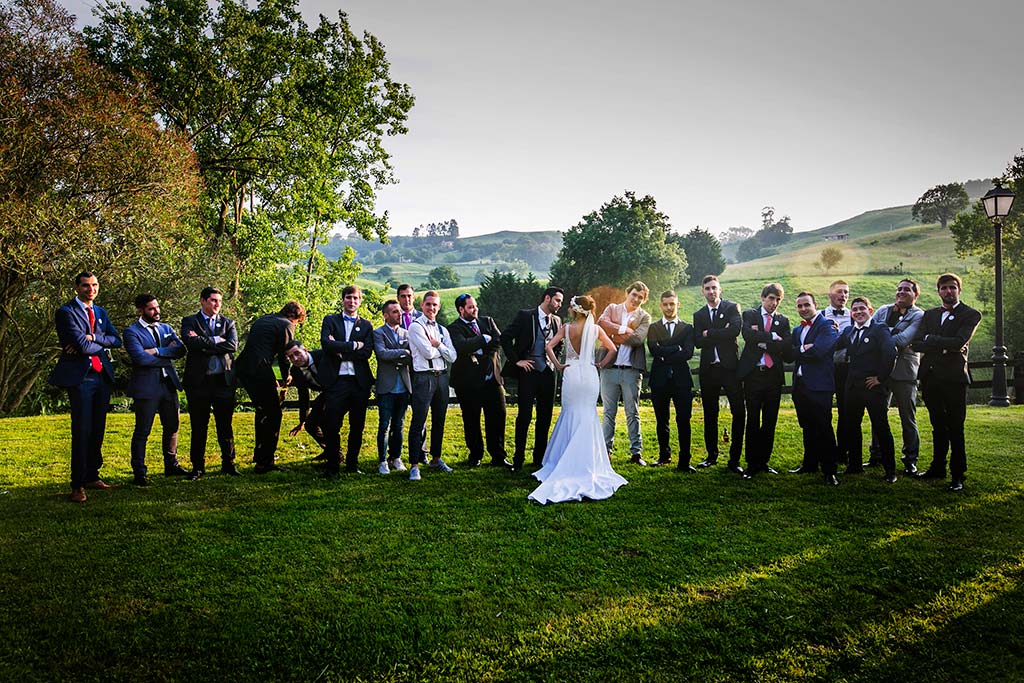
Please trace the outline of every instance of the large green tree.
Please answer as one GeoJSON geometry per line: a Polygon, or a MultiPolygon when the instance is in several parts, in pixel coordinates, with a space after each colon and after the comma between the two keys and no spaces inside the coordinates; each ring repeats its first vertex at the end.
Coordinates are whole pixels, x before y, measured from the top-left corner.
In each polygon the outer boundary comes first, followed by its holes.
{"type": "Polygon", "coordinates": [[[686,284],[692,285],[699,284],[704,276],[710,274],[719,275],[725,268],[726,262],[723,256],[720,242],[712,233],[697,226],[685,235],[670,235],[668,241],[682,247],[685,253],[687,264],[686,272],[687,276],[686,284]]]}
{"type": "Polygon", "coordinates": [[[101,297],[119,327],[130,319],[132,297],[142,289],[150,289],[166,300],[180,300],[183,280],[205,264],[198,258],[203,241],[192,217],[200,187],[193,155],[186,141],[176,132],[160,128],[154,121],[144,91],[122,92],[119,81],[91,62],[74,27],[74,18],[52,0],[17,0],[0,4],[0,250],[5,257],[0,261],[0,414],[16,411],[60,352],[52,324],[53,310],[73,295],[73,275],[82,270],[96,271],[102,284],[101,297]]]}
{"type": "Polygon", "coordinates": [[[951,183],[950,184],[938,185],[926,191],[915,203],[912,208],[912,217],[924,223],[931,223],[938,222],[944,231],[949,221],[955,217],[958,213],[968,207],[970,203],[969,197],[962,183],[951,183]]]}
{"type": "Polygon", "coordinates": [[[565,289],[570,294],[586,292],[601,286],[623,287],[635,280],[642,280],[654,291],[682,284],[686,279],[686,257],[682,248],[668,241],[671,227],[667,216],[659,211],[652,196],[637,197],[635,193],[627,191],[623,196],[615,196],[597,210],[590,213],[564,234],[562,247],[550,271],[550,282],[565,289]]]}
{"type": "Polygon", "coordinates": [[[493,270],[490,275],[483,277],[477,299],[482,314],[492,317],[501,329],[510,324],[520,309],[536,307],[541,301],[545,288],[535,277],[533,273],[528,273],[526,277],[521,278],[514,273],[493,270]]]}
{"type": "Polygon", "coordinates": [[[329,238],[330,229],[340,223],[367,239],[387,240],[387,215],[375,213],[376,189],[394,180],[384,138],[406,132],[405,120],[414,100],[407,85],[392,81],[384,48],[372,34],[354,35],[343,12],[333,21],[321,15],[317,26],[310,28],[300,15],[297,0],[260,0],[252,6],[237,0],[149,0],[139,9],[107,0],[96,7],[99,24],[85,29],[94,57],[132,83],[151,85],[157,97],[153,113],[164,126],[185,136],[195,148],[205,186],[204,219],[232,282],[230,294],[248,294],[267,279],[260,270],[267,263],[306,262],[306,274],[294,274],[312,290],[319,249],[329,238]]]}

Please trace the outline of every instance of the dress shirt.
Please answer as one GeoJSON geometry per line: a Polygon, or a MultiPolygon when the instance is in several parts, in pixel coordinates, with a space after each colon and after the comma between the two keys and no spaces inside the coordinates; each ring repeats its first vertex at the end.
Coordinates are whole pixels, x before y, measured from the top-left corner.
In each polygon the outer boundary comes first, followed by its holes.
{"type": "MultiPolygon", "coordinates": [[[[716,314],[721,303],[719,300],[719,303],[713,306],[710,304],[706,304],[709,312],[709,318],[711,322],[709,329],[713,327],[716,314]]],[[[717,350],[717,346],[713,346],[714,359],[714,363],[720,363],[720,358],[717,350]]]]}
{"type": "MultiPolygon", "coordinates": [[[[773,314],[769,314],[762,306],[759,310],[762,328],[771,335],[773,341],[779,341],[781,338],[772,329],[775,319],[773,314]],[[765,322],[766,316],[768,319],[767,326],[765,322]]],[[[763,366],[768,365],[769,354],[765,351],[759,360],[757,366],[763,366]]],[[[763,342],[757,345],[762,348],[766,348],[763,342]]]]}
{"type": "MultiPolygon", "coordinates": [[[[340,361],[338,375],[341,376],[355,376],[355,371],[353,361],[340,361]]],[[[348,320],[347,316],[343,316],[343,322],[345,330],[345,341],[350,340],[356,321],[348,320]]]]}
{"type": "MultiPolygon", "coordinates": [[[[841,308],[842,314],[838,315],[834,312],[841,309],[836,309],[830,305],[822,313],[826,319],[837,324],[839,333],[841,333],[848,327],[853,324],[849,308],[841,308]]],[[[834,352],[834,361],[838,363],[842,363],[846,362],[847,349],[840,349],[834,352]]]]}
{"type": "Polygon", "coordinates": [[[952,309],[944,309],[942,314],[940,324],[944,324],[951,317],[955,317],[956,308],[960,306],[960,302],[957,302],[952,309]]]}
{"type": "Polygon", "coordinates": [[[664,317],[663,317],[661,321],[664,326],[665,326],[668,333],[669,340],[674,334],[676,327],[679,323],[679,319],[677,318],[670,320],[664,317]]]}
{"type": "MultiPolygon", "coordinates": [[[[627,366],[631,366],[632,347],[624,343],[619,345],[615,362],[615,365],[627,366]]],[[[631,315],[637,311],[634,310],[631,314],[627,309],[625,303],[619,304],[621,308],[618,334],[626,334],[630,329],[628,325],[628,321],[631,315]]]]}
{"type": "MultiPolygon", "coordinates": [[[[160,335],[159,327],[157,322],[151,323],[145,320],[140,316],[138,320],[139,324],[147,328],[150,334],[153,338],[157,349],[161,348],[163,345],[160,335]]],[[[168,376],[166,367],[160,367],[161,375],[164,379],[168,376]]]]}
{"type": "Polygon", "coordinates": [[[444,327],[430,320],[424,316],[414,321],[408,332],[411,353],[413,362],[412,369],[417,372],[435,370],[446,370],[445,360],[449,364],[454,362],[457,356],[449,335],[444,327]],[[436,348],[430,343],[431,338],[441,340],[441,345],[436,348]]]}

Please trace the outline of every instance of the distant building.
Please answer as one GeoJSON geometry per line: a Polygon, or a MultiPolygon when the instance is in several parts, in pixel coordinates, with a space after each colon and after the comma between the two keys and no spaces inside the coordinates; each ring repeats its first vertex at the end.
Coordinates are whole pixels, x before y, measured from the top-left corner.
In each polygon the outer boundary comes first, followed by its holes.
{"type": "Polygon", "coordinates": [[[839,233],[837,234],[827,235],[822,238],[826,241],[846,241],[849,237],[849,233],[839,233]]]}

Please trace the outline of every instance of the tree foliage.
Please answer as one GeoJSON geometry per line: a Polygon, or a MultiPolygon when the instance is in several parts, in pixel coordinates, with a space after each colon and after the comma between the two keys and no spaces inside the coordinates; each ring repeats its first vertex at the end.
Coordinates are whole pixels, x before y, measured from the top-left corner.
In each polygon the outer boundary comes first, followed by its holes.
{"type": "Polygon", "coordinates": [[[252,7],[238,0],[148,0],[139,10],[108,0],[96,7],[99,24],[85,30],[94,57],[137,87],[150,83],[156,95],[152,112],[164,126],[187,137],[195,149],[206,190],[203,206],[205,221],[231,277],[230,295],[264,296],[251,290],[266,280],[265,273],[253,272],[270,264],[304,261],[311,279],[319,261],[317,254],[335,224],[342,223],[366,239],[387,240],[387,214],[375,215],[375,189],[394,181],[383,138],[406,132],[405,121],[413,100],[408,87],[391,79],[383,46],[372,34],[354,35],[343,12],[333,21],[321,15],[312,29],[303,21],[296,0],[260,0],[252,7]]]}
{"type": "Polygon", "coordinates": [[[718,237],[721,246],[726,246],[730,244],[743,242],[754,235],[755,231],[750,228],[743,226],[735,226],[729,228],[718,237]]]}
{"type": "Polygon", "coordinates": [[[834,246],[828,246],[823,249],[820,255],[818,263],[826,275],[837,265],[841,262],[843,255],[842,250],[834,246]]]}
{"type": "Polygon", "coordinates": [[[740,244],[737,250],[737,259],[742,262],[759,258],[764,255],[765,249],[784,245],[791,239],[793,229],[790,223],[791,219],[787,214],[777,221],[774,220],[775,211],[773,207],[767,206],[762,209],[762,228],[745,241],[740,244]]]}
{"type": "Polygon", "coordinates": [[[447,289],[457,287],[461,284],[460,278],[455,270],[452,266],[445,265],[433,268],[428,274],[428,279],[420,286],[424,289],[447,289]]]}
{"type": "Polygon", "coordinates": [[[623,196],[615,196],[599,209],[588,214],[564,234],[562,247],[550,271],[550,283],[563,287],[569,294],[586,292],[599,286],[623,287],[636,279],[644,281],[653,291],[678,285],[686,281],[686,256],[682,248],[667,241],[671,227],[666,215],[658,211],[654,198],[649,195],[639,198],[632,192],[626,191],[623,196]]]}
{"type": "Polygon", "coordinates": [[[520,279],[515,273],[494,271],[482,280],[477,300],[481,314],[492,317],[502,329],[511,323],[518,310],[537,306],[541,301],[545,287],[530,273],[520,279]]]}
{"type": "Polygon", "coordinates": [[[952,183],[943,185],[938,185],[926,191],[912,207],[912,217],[924,223],[939,223],[944,231],[947,227],[948,221],[954,218],[956,214],[968,207],[970,203],[968,195],[962,183],[952,183]]]}
{"type": "Polygon", "coordinates": [[[668,241],[677,244],[682,247],[685,253],[687,263],[686,274],[686,284],[691,285],[699,284],[704,276],[710,274],[719,275],[725,268],[726,262],[722,254],[721,244],[714,235],[698,226],[684,236],[670,235],[668,241]]]}
{"type": "Polygon", "coordinates": [[[83,269],[99,274],[102,298],[119,326],[132,315],[130,300],[141,289],[151,289],[172,300],[182,292],[183,277],[204,267],[199,255],[202,238],[191,219],[200,188],[194,157],[184,137],[156,126],[144,91],[122,92],[119,82],[90,61],[74,28],[74,18],[52,0],[18,0],[0,5],[0,204],[0,330],[0,414],[15,411],[59,352],[52,322],[54,308],[73,295],[72,277],[83,269]]]}

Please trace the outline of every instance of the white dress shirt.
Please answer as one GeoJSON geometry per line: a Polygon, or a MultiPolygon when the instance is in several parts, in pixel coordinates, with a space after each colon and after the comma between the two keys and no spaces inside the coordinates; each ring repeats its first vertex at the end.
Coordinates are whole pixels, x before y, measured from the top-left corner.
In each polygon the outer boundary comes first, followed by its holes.
{"type": "Polygon", "coordinates": [[[410,350],[413,362],[412,369],[416,372],[435,370],[447,370],[447,365],[455,361],[457,355],[447,330],[436,322],[423,317],[415,319],[408,332],[410,350]],[[431,339],[438,339],[441,343],[436,349],[431,343],[431,339]]]}

